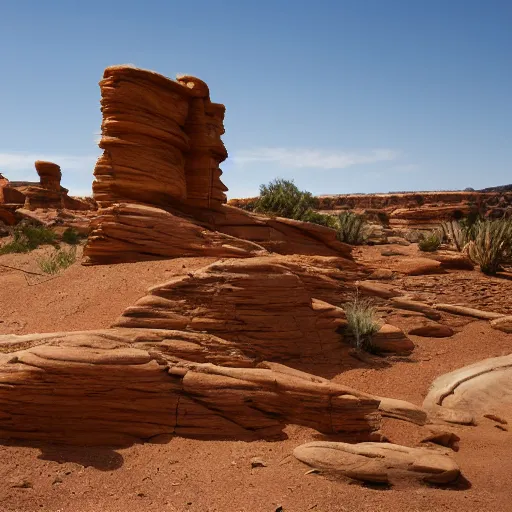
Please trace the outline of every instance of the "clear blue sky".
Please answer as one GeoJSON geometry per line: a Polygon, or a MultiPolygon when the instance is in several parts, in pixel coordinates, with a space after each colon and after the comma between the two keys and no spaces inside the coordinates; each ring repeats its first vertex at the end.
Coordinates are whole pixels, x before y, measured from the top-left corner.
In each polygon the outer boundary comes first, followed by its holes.
{"type": "Polygon", "coordinates": [[[208,82],[213,100],[227,104],[225,143],[231,156],[222,166],[230,197],[256,195],[259,185],[276,177],[293,178],[298,186],[316,194],[408,190],[479,188],[512,182],[512,0],[153,0],[139,1],[1,0],[0,5],[0,172],[12,179],[35,179],[34,159],[51,158],[62,166],[65,184],[76,194],[89,193],[95,159],[100,152],[95,143],[101,124],[99,80],[107,65],[129,63],[173,77],[178,73],[194,74],[208,82]]]}

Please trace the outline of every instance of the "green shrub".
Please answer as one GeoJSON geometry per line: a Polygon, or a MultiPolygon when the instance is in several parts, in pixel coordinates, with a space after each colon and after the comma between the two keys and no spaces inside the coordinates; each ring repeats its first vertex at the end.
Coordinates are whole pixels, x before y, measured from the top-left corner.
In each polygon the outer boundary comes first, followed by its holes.
{"type": "Polygon", "coordinates": [[[13,230],[13,241],[3,245],[0,249],[0,254],[15,253],[24,253],[32,251],[41,245],[50,244],[55,244],[56,240],[56,233],[50,229],[43,226],[34,226],[29,224],[19,223],[13,230]]]}
{"type": "Polygon", "coordinates": [[[372,346],[372,337],[378,331],[380,327],[377,320],[376,313],[376,308],[371,298],[362,298],[356,293],[353,299],[343,306],[348,324],[346,333],[354,337],[354,346],[359,350],[364,350],[370,352],[376,352],[375,347],[372,346]]]}
{"type": "Polygon", "coordinates": [[[80,235],[75,229],[71,228],[68,228],[63,232],[62,237],[62,241],[66,243],[71,245],[75,245],[79,244],[80,240],[80,235]]]}
{"type": "Polygon", "coordinates": [[[365,243],[368,237],[368,227],[365,219],[361,216],[351,212],[344,212],[338,215],[338,232],[337,237],[342,242],[353,245],[359,245],[365,243]]]}
{"type": "Polygon", "coordinates": [[[319,213],[313,210],[308,210],[310,211],[305,212],[300,220],[307,222],[309,222],[328,227],[335,229],[337,229],[338,225],[337,218],[332,215],[328,215],[319,213]]]}
{"type": "Polygon", "coordinates": [[[280,179],[276,179],[267,185],[260,185],[260,196],[256,202],[255,211],[271,215],[298,220],[303,220],[304,216],[309,214],[312,209],[318,206],[318,200],[309,192],[299,190],[295,184],[291,181],[280,179]]]}
{"type": "Polygon", "coordinates": [[[437,231],[432,231],[425,235],[419,240],[418,245],[419,249],[424,252],[433,252],[438,250],[441,245],[442,241],[442,235],[437,231]]]}
{"type": "Polygon", "coordinates": [[[73,247],[68,250],[63,249],[57,250],[52,254],[46,257],[39,258],[37,261],[40,268],[44,273],[51,274],[57,274],[61,270],[65,269],[72,265],[76,260],[76,249],[77,248],[73,247]]]}
{"type": "Polygon", "coordinates": [[[498,220],[488,220],[476,222],[473,227],[472,238],[466,245],[465,250],[472,261],[480,266],[481,271],[487,274],[494,275],[501,269],[503,264],[512,261],[512,220],[508,219],[500,219],[498,220]]]}

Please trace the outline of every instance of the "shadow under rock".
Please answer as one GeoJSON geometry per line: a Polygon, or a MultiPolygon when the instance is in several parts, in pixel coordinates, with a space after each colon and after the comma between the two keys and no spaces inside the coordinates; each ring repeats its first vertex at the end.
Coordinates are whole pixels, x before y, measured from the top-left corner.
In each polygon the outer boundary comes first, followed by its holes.
{"type": "Polygon", "coordinates": [[[85,467],[91,466],[101,471],[110,471],[118,469],[123,466],[124,460],[123,456],[117,452],[114,448],[106,447],[80,446],[54,445],[33,445],[42,451],[38,458],[42,460],[53,461],[61,464],[70,462],[78,464],[85,467]]]}

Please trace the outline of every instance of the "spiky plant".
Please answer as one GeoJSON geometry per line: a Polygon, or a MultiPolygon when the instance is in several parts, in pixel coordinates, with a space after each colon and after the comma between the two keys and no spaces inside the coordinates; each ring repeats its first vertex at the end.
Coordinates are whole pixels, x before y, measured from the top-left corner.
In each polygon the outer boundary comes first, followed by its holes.
{"type": "Polygon", "coordinates": [[[353,245],[359,245],[365,243],[369,235],[367,223],[363,217],[352,212],[344,212],[338,215],[338,232],[337,237],[342,242],[353,245]]]}
{"type": "Polygon", "coordinates": [[[377,311],[373,299],[366,297],[361,298],[357,291],[350,302],[344,304],[343,308],[345,312],[347,321],[347,333],[353,337],[355,347],[359,350],[364,350],[370,352],[375,352],[372,342],[372,337],[380,328],[376,315],[377,311]]]}
{"type": "Polygon", "coordinates": [[[488,220],[476,222],[474,226],[473,240],[469,241],[466,246],[465,251],[473,262],[479,265],[482,272],[486,274],[494,275],[500,270],[503,264],[509,262],[512,258],[512,220],[508,219],[499,219],[497,220],[488,220]]]}
{"type": "Polygon", "coordinates": [[[453,243],[458,251],[462,252],[470,240],[474,239],[475,224],[461,221],[451,220],[452,221],[443,222],[441,226],[443,237],[446,241],[453,243]]]}

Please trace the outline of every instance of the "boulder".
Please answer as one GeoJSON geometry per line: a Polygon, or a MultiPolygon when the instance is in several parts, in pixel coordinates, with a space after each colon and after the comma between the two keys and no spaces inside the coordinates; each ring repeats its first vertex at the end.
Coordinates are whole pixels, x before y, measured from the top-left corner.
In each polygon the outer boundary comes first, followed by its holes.
{"type": "Polygon", "coordinates": [[[419,312],[423,314],[427,317],[433,320],[439,320],[441,317],[440,313],[431,307],[427,304],[417,301],[412,300],[404,297],[397,297],[392,299],[392,305],[397,308],[401,309],[414,311],[419,312]]]}
{"type": "Polygon", "coordinates": [[[299,446],[293,452],[297,459],[316,469],[338,472],[350,478],[367,482],[388,483],[399,477],[407,476],[414,477],[427,482],[445,484],[452,482],[459,477],[460,471],[455,461],[449,456],[437,451],[424,448],[411,448],[389,443],[379,443],[369,442],[354,444],[316,441],[299,446]]]}
{"type": "Polygon", "coordinates": [[[389,324],[383,324],[378,332],[373,335],[371,343],[373,348],[379,352],[401,354],[410,354],[414,349],[414,344],[405,334],[401,329],[389,324]]]}
{"type": "Polygon", "coordinates": [[[442,267],[441,262],[426,258],[412,258],[401,260],[394,270],[409,276],[415,276],[437,274],[441,274],[446,273],[446,270],[442,267]]]}
{"type": "Polygon", "coordinates": [[[433,322],[427,322],[423,325],[410,329],[407,334],[425,337],[442,338],[454,336],[455,332],[450,327],[445,325],[433,322]]]}
{"type": "Polygon", "coordinates": [[[432,259],[440,262],[442,268],[448,269],[467,270],[474,270],[474,265],[470,259],[464,254],[460,253],[436,253],[438,254],[432,255],[432,259]]]}
{"type": "Polygon", "coordinates": [[[507,333],[512,333],[512,316],[504,316],[504,317],[493,319],[490,323],[492,327],[498,330],[500,330],[507,333]]]}
{"type": "Polygon", "coordinates": [[[491,414],[504,418],[512,418],[512,355],[487,359],[440,376],[434,381],[422,406],[433,415],[450,422],[470,424],[475,422],[473,418],[491,414]]]}
{"type": "Polygon", "coordinates": [[[390,285],[368,281],[358,281],[357,285],[362,294],[366,295],[379,297],[388,299],[389,298],[398,297],[404,294],[404,292],[397,288],[390,285]]]}

